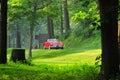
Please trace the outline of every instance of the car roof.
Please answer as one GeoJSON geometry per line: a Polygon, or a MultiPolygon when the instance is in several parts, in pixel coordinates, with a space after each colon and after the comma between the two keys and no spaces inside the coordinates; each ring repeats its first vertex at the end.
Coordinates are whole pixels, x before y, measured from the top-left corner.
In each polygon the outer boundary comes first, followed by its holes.
{"type": "Polygon", "coordinates": [[[55,41],[57,41],[57,39],[53,38],[49,38],[51,39],[47,39],[48,42],[55,41]]]}

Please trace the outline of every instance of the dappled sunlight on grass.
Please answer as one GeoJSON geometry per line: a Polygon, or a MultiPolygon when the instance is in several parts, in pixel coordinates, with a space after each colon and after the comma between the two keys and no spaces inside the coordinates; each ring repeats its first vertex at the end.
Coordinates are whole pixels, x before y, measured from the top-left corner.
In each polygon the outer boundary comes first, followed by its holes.
{"type": "MultiPolygon", "coordinates": [[[[85,64],[88,63],[88,64],[94,64],[96,56],[97,57],[98,55],[100,55],[101,52],[101,50],[99,49],[98,50],[86,50],[86,51],[70,51],[70,50],[66,51],[65,50],[62,51],[62,50],[48,50],[44,52],[44,54],[40,54],[38,55],[38,53],[34,53],[34,55],[33,55],[33,60],[32,60],[32,63],[35,63],[35,64],[40,64],[40,63],[50,63],[51,64],[51,63],[54,63],[55,64],[56,63],[56,64],[85,64]],[[34,56],[38,55],[37,57],[34,56]],[[38,58],[39,55],[39,58],[38,58]]],[[[41,52],[42,52],[42,51],[41,52]]]]}

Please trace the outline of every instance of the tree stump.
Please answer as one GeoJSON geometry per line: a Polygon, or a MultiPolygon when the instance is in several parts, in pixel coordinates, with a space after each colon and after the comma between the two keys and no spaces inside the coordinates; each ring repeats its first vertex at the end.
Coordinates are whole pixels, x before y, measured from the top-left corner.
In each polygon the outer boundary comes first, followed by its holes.
{"type": "Polygon", "coordinates": [[[11,57],[11,61],[15,62],[20,61],[21,62],[25,62],[26,61],[25,56],[25,49],[13,49],[12,52],[11,57]]]}

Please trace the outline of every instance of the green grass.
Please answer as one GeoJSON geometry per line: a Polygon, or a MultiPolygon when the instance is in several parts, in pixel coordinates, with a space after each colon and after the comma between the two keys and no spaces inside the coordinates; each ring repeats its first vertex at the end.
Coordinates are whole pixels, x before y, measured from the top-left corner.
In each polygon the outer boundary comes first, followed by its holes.
{"type": "Polygon", "coordinates": [[[96,79],[98,73],[98,69],[92,66],[85,65],[79,66],[81,65],[64,66],[53,65],[52,63],[52,65],[44,64],[33,66],[29,66],[20,64],[16,64],[13,63],[6,65],[0,65],[0,80],[95,80],[95,77],[96,79]]]}
{"type": "Polygon", "coordinates": [[[33,50],[34,56],[33,54],[32,63],[37,64],[43,63],[47,63],[62,64],[75,64],[73,63],[78,64],[89,64],[93,65],[95,61],[96,56],[100,55],[101,51],[100,49],[92,50],[76,50],[72,49],[58,50],[41,50],[37,49],[39,50],[33,50]]]}
{"type": "Polygon", "coordinates": [[[81,37],[77,37],[71,36],[66,40],[64,41],[66,49],[67,48],[71,48],[84,49],[100,49],[101,47],[101,40],[100,33],[96,34],[98,35],[88,38],[84,39],[81,37]]]}
{"type": "MultiPolygon", "coordinates": [[[[79,40],[80,39],[75,39],[74,43],[70,46],[69,47],[68,42],[65,42],[65,49],[61,50],[62,49],[54,50],[55,49],[51,50],[37,49],[32,50],[33,54],[32,55],[32,59],[31,57],[30,61],[32,65],[24,64],[19,63],[21,62],[14,63],[9,61],[11,54],[11,50],[13,49],[8,49],[7,51],[8,63],[6,64],[0,64],[0,80],[96,80],[97,77],[99,73],[99,67],[96,67],[95,64],[95,58],[99,55],[101,54],[100,45],[98,40],[99,38],[97,37],[95,38],[91,38],[87,40],[83,41],[79,40]],[[89,42],[90,41],[92,42],[89,42]]],[[[28,55],[28,50],[26,50],[26,59],[29,60],[27,59],[28,55]]],[[[71,43],[73,40],[69,42],[71,43]]]]}
{"type": "MultiPolygon", "coordinates": [[[[26,64],[22,64],[18,62],[18,63],[9,62],[9,60],[8,59],[8,64],[2,65],[4,64],[0,64],[0,80],[96,80],[97,77],[99,72],[99,68],[94,65],[96,56],[100,55],[101,51],[100,49],[90,49],[84,50],[86,49],[80,49],[72,48],[72,49],[54,50],[52,50],[36,49],[32,51],[33,53],[33,57],[30,59],[32,60],[31,63],[34,64],[30,66],[26,64]]],[[[11,49],[8,49],[8,57],[10,57],[11,51],[11,49]]],[[[27,49],[26,52],[26,58],[28,54],[27,55],[28,51],[27,49]]]]}

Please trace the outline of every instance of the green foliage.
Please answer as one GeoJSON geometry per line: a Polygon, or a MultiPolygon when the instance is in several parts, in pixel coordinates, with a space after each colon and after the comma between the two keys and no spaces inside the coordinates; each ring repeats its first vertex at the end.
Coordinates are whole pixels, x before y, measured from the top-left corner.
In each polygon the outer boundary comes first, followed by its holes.
{"type": "Polygon", "coordinates": [[[84,12],[80,11],[77,13],[76,12],[72,18],[73,21],[75,21],[79,19],[84,19],[88,17],[88,14],[84,12]]]}
{"type": "Polygon", "coordinates": [[[96,57],[95,62],[96,67],[97,67],[101,68],[101,64],[102,58],[101,60],[101,55],[100,55],[96,57]]]}
{"type": "Polygon", "coordinates": [[[65,47],[70,48],[74,48],[72,47],[76,48],[89,49],[97,49],[101,48],[101,41],[100,32],[96,32],[95,34],[97,35],[87,38],[83,38],[83,36],[78,36],[77,38],[74,34],[69,37],[69,38],[64,41],[65,45],[65,47]]]}
{"type": "Polygon", "coordinates": [[[67,79],[72,80],[70,79],[75,80],[95,80],[97,76],[98,72],[98,68],[97,70],[94,66],[87,65],[87,64],[82,66],[78,65],[65,66],[51,65],[43,64],[34,66],[30,66],[19,64],[15,64],[11,63],[7,65],[0,65],[0,79],[3,80],[32,80],[30,79],[39,80],[49,80],[47,79],[52,80],[69,80],[67,79]]]}
{"type": "Polygon", "coordinates": [[[27,6],[25,5],[26,3],[25,4],[26,0],[9,0],[8,3],[8,21],[12,21],[17,19],[21,19],[22,16],[24,16],[24,11],[26,11],[27,6]],[[23,5],[24,5],[24,6],[23,7],[23,5]]]}
{"type": "MultiPolygon", "coordinates": [[[[35,35],[40,33],[41,32],[42,34],[42,30],[39,28],[44,25],[44,29],[47,25],[46,17],[49,16],[52,18],[53,22],[54,29],[55,33],[55,36],[63,37],[67,34],[64,34],[65,32],[64,23],[61,25],[63,25],[63,35],[60,34],[60,25],[61,27],[60,20],[61,16],[63,19],[62,21],[64,21],[63,10],[63,8],[61,13],[60,8],[60,6],[63,6],[63,2],[60,1],[62,0],[8,0],[8,25],[11,24],[12,24],[11,26],[14,26],[16,24],[12,23],[16,20],[21,23],[17,23],[21,26],[21,30],[23,34],[27,34],[25,35],[21,35],[25,38],[27,36],[29,39],[28,28],[30,25],[30,23],[33,24],[34,28],[32,28],[37,30],[32,32],[35,34],[35,35]],[[34,8],[36,8],[36,13],[34,12],[34,8]],[[37,25],[37,28],[35,28],[36,27],[37,25]],[[38,31],[39,30],[41,31],[38,31]]],[[[69,12],[71,32],[74,36],[78,37],[79,36],[85,38],[87,38],[96,35],[97,33],[98,28],[100,24],[99,23],[99,15],[97,10],[96,9],[96,5],[95,0],[68,0],[68,7],[67,7],[69,12]]],[[[12,33],[10,33],[8,34],[13,34],[13,32],[14,32],[13,27],[8,31],[12,33]]],[[[27,39],[23,39],[27,42],[28,42],[28,39],[27,39]]],[[[25,43],[23,44],[28,44],[28,43],[23,42],[25,43]]],[[[47,29],[45,29],[46,31],[47,33],[47,29]]]]}
{"type": "Polygon", "coordinates": [[[47,17],[48,16],[52,17],[55,18],[53,17],[58,17],[59,13],[60,15],[59,6],[59,1],[55,0],[47,3],[49,4],[43,8],[43,10],[47,17]]]}
{"type": "MultiPolygon", "coordinates": [[[[78,6],[81,8],[77,9],[76,13],[75,11],[74,14],[71,18],[71,20],[73,24],[74,25],[76,25],[72,28],[74,29],[73,32],[75,35],[76,36],[83,36],[84,38],[89,37],[95,35],[95,34],[98,29],[100,25],[100,21],[99,23],[100,19],[100,17],[97,10],[96,11],[96,6],[95,2],[92,2],[92,0],[90,1],[83,1],[77,2],[77,4],[80,3],[78,4],[82,4],[78,6]],[[87,2],[87,5],[83,5],[86,3],[87,2]]],[[[76,8],[76,3],[75,5],[76,8]]]]}

